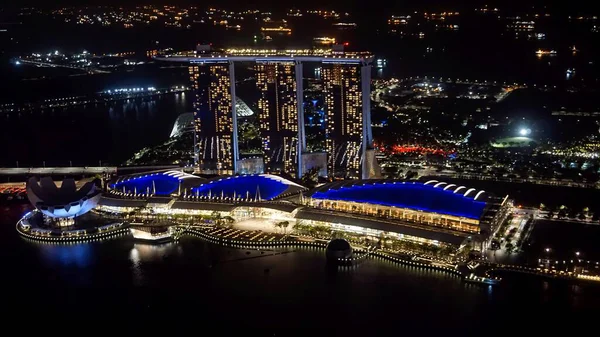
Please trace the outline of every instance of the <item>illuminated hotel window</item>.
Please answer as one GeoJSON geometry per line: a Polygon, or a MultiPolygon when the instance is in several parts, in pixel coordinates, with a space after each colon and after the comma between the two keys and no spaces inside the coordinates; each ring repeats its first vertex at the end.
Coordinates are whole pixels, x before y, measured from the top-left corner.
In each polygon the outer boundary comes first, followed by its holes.
{"type": "Polygon", "coordinates": [[[361,74],[359,65],[324,64],[321,71],[322,73],[325,102],[326,135],[327,139],[326,144],[328,154],[342,153],[345,155],[339,156],[331,155],[328,159],[328,172],[334,176],[339,169],[345,176],[358,176],[360,167],[360,144],[362,140],[362,113],[361,74]],[[335,163],[336,158],[344,158],[335,163]]]}
{"type": "Polygon", "coordinates": [[[257,85],[260,95],[258,102],[258,112],[264,159],[266,172],[284,171],[290,173],[296,169],[292,164],[295,160],[296,146],[288,143],[297,141],[297,136],[298,129],[295,74],[295,65],[291,62],[283,63],[257,63],[254,68],[256,73],[257,85]]]}
{"type": "Polygon", "coordinates": [[[194,104],[194,110],[196,138],[196,170],[208,173],[225,173],[233,171],[233,146],[232,139],[233,125],[231,109],[232,103],[230,92],[229,67],[223,64],[213,64],[190,67],[192,86],[197,92],[194,104]]]}

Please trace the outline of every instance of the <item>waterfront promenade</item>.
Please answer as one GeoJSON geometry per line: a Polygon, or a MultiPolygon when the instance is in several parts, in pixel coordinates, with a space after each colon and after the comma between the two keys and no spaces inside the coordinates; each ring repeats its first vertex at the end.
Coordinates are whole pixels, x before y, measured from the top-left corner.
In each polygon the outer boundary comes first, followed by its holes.
{"type": "MultiPolygon", "coordinates": [[[[493,263],[484,258],[480,259],[454,259],[454,261],[409,251],[387,247],[375,242],[361,243],[352,240],[355,254],[349,258],[339,259],[338,264],[344,266],[359,264],[372,259],[381,259],[400,264],[435,270],[459,276],[468,283],[497,284],[500,280],[499,276],[505,273],[521,273],[555,279],[562,279],[572,281],[600,282],[600,277],[595,273],[590,273],[589,270],[600,268],[597,262],[588,267],[588,271],[570,271],[566,263],[561,266],[560,261],[551,261],[546,265],[533,266],[493,263]]],[[[319,238],[309,235],[299,235],[290,230],[292,234],[252,230],[238,229],[231,225],[212,221],[197,224],[184,221],[173,220],[170,224],[170,234],[176,243],[183,236],[193,236],[213,244],[235,248],[257,250],[302,247],[325,249],[331,237],[319,238]]],[[[125,222],[114,223],[91,231],[79,230],[57,232],[37,228],[28,222],[34,212],[30,212],[18,221],[16,228],[18,233],[28,239],[56,244],[82,243],[130,236],[129,224],[125,222]]]]}

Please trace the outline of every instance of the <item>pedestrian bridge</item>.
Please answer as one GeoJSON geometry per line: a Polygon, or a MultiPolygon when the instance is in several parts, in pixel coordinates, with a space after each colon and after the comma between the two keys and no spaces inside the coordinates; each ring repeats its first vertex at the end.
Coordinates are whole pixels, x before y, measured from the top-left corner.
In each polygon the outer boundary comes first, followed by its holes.
{"type": "Polygon", "coordinates": [[[78,175],[85,174],[89,175],[96,174],[117,174],[117,172],[143,170],[157,170],[179,168],[179,166],[171,165],[165,166],[132,166],[124,167],[108,166],[62,167],[25,167],[21,168],[17,167],[13,168],[0,168],[0,175],[27,175],[25,176],[34,175],[78,175]]]}
{"type": "Polygon", "coordinates": [[[117,167],[28,167],[30,168],[25,167],[23,168],[0,168],[0,175],[64,175],[87,174],[117,173],[117,167]]]}

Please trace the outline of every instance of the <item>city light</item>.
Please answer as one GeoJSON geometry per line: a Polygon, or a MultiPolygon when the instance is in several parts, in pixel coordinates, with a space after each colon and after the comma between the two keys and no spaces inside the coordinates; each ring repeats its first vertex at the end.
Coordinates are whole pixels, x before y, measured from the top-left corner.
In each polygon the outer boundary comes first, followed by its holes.
{"type": "Polygon", "coordinates": [[[536,51],[536,55],[539,57],[541,57],[545,55],[555,56],[558,53],[554,50],[547,50],[539,49],[536,51]]]}
{"type": "MultiPolygon", "coordinates": [[[[104,93],[113,94],[123,93],[140,92],[153,92],[158,90],[154,87],[149,87],[145,88],[141,87],[136,87],[132,88],[119,88],[115,89],[105,90],[104,93]]],[[[181,90],[186,89],[182,85],[181,90]]],[[[177,89],[181,89],[178,87],[174,88],[177,89]]]]}
{"type": "MultiPolygon", "coordinates": [[[[124,235],[126,244],[141,240],[126,257],[137,264],[159,258],[185,235],[194,236],[232,256],[224,260],[275,255],[309,249],[341,252],[336,262],[345,266],[390,260],[419,277],[425,268],[453,275],[446,283],[466,282],[485,285],[480,293],[489,298],[497,273],[525,273],[546,278],[532,294],[552,297],[555,278],[574,283],[575,293],[585,281],[600,282],[600,261],[585,261],[597,256],[585,241],[600,219],[592,192],[600,189],[600,111],[594,100],[600,90],[594,71],[598,57],[591,35],[599,33],[598,18],[582,10],[575,18],[551,8],[486,8],[463,11],[434,12],[420,4],[410,10],[380,5],[376,17],[321,10],[273,11],[208,8],[201,6],[150,5],[141,3],[124,6],[77,6],[53,10],[24,8],[13,20],[28,31],[52,32],[60,43],[36,46],[17,26],[7,26],[8,67],[18,76],[6,76],[8,93],[0,107],[4,122],[6,161],[17,165],[0,169],[11,180],[35,176],[38,183],[0,183],[0,200],[29,200],[34,210],[18,220],[16,229],[24,238],[53,244],[78,243],[124,235]],[[79,184],[94,184],[95,192],[82,195],[67,176],[85,177],[77,172],[90,173],[79,184]],[[85,134],[85,126],[97,122],[89,111],[100,111],[111,123],[95,123],[93,133],[85,134]],[[353,255],[326,243],[342,239],[355,250],[353,255]],[[51,174],[63,182],[50,186],[43,176],[51,174]],[[116,167],[86,167],[94,162],[121,164],[116,167]],[[168,140],[164,132],[177,117],[168,140]],[[148,245],[165,241],[166,249],[148,245]],[[152,246],[151,260],[142,254],[152,246]],[[66,123],[74,113],[79,123],[66,123]],[[61,30],[51,26],[56,19],[61,30]]],[[[41,248],[41,252],[60,273],[60,268],[89,268],[75,251],[41,248]]],[[[60,297],[62,288],[34,293],[42,304],[60,297]]],[[[280,279],[281,269],[268,260],[264,263],[264,277],[280,279]]],[[[339,278],[364,273],[366,268],[340,269],[339,278]]],[[[210,267],[223,259],[199,259],[210,267]]],[[[29,287],[14,288],[25,293],[37,290],[33,284],[29,287]]],[[[223,290],[197,286],[198,293],[223,290]]],[[[376,288],[379,275],[366,275],[376,288]]],[[[149,283],[135,274],[135,283],[149,283]]],[[[509,277],[507,286],[522,279],[509,277]]],[[[445,320],[457,321],[452,312],[445,320]]],[[[424,316],[417,307],[413,316],[424,316]]]]}

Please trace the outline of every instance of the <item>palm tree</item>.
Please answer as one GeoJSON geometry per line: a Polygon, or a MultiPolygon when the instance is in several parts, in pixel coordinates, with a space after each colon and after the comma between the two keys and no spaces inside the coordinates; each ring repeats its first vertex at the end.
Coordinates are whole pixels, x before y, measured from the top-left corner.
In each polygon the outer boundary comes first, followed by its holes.
{"type": "Polygon", "coordinates": [[[259,130],[256,125],[249,123],[244,123],[240,125],[239,136],[240,134],[240,142],[244,143],[247,149],[248,145],[249,147],[249,142],[253,140],[257,139],[261,136],[259,130]]]}
{"type": "Polygon", "coordinates": [[[281,224],[281,225],[284,229],[284,233],[287,234],[287,229],[289,225],[289,221],[283,221],[281,224]]]}
{"type": "Polygon", "coordinates": [[[215,222],[216,225],[221,225],[222,223],[222,219],[221,214],[217,211],[213,211],[211,215],[211,219],[215,222]]]}
{"type": "Polygon", "coordinates": [[[309,188],[313,188],[317,185],[318,181],[318,174],[320,170],[320,167],[313,167],[302,176],[301,180],[301,184],[309,188]]]}

